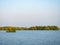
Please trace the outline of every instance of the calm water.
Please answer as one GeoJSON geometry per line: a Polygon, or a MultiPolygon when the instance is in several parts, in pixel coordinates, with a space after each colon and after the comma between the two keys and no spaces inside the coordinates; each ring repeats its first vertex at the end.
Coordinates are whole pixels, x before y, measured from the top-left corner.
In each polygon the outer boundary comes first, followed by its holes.
{"type": "Polygon", "coordinates": [[[49,31],[45,30],[47,31],[18,31],[15,33],[8,33],[4,31],[0,31],[0,45],[60,45],[60,30],[58,31],[49,31]]]}

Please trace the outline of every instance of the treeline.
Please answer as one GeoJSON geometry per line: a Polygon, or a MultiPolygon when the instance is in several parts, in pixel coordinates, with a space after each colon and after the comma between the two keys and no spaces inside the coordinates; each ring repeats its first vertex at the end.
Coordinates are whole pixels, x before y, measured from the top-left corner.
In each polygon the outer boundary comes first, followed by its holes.
{"type": "Polygon", "coordinates": [[[19,27],[7,26],[3,26],[5,27],[0,27],[0,30],[59,30],[59,27],[57,26],[32,26],[28,28],[26,27],[19,27]]]}
{"type": "Polygon", "coordinates": [[[29,30],[59,30],[59,27],[57,26],[32,26],[34,27],[30,27],[29,30]]]}

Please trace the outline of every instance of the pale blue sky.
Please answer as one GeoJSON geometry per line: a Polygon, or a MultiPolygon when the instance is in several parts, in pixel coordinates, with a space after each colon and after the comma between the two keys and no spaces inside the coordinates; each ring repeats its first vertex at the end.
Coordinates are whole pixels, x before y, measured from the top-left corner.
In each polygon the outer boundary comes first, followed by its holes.
{"type": "Polygon", "coordinates": [[[13,25],[18,26],[28,26],[41,25],[55,25],[60,26],[60,19],[59,21],[60,17],[60,0],[0,0],[0,26],[3,26],[8,25],[6,26],[10,25],[8,26],[12,25],[15,26],[13,25]]]}

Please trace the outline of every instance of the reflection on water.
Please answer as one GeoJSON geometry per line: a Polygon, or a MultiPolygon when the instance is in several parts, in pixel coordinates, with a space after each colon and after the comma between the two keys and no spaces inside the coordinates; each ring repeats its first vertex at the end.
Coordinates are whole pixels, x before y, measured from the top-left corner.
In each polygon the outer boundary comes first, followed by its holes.
{"type": "Polygon", "coordinates": [[[46,31],[48,30],[42,31],[41,30],[39,31],[35,30],[37,31],[31,31],[27,30],[29,31],[18,31],[14,33],[12,33],[14,32],[8,33],[4,31],[0,31],[0,45],[60,45],[60,30],[56,31],[50,30],[52,31],[46,31]]]}

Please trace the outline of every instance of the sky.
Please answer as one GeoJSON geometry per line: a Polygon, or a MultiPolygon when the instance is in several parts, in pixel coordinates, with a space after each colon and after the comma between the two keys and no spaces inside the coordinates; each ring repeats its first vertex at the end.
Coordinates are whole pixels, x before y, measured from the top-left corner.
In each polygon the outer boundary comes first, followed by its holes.
{"type": "Polygon", "coordinates": [[[0,26],[37,26],[35,25],[40,26],[44,26],[45,24],[45,26],[49,25],[53,25],[60,26],[60,0],[0,0],[0,26]]]}

